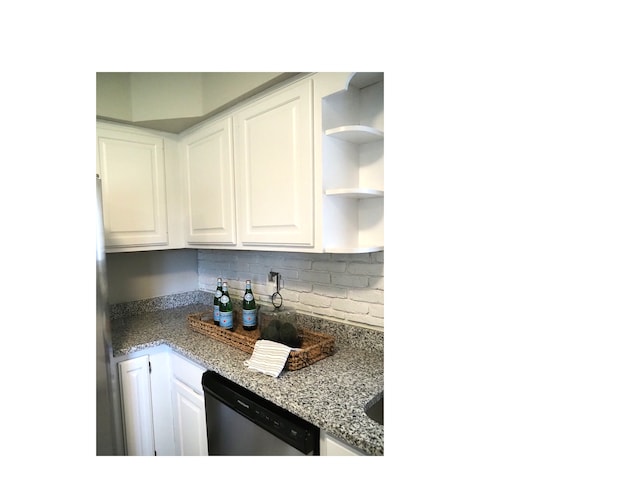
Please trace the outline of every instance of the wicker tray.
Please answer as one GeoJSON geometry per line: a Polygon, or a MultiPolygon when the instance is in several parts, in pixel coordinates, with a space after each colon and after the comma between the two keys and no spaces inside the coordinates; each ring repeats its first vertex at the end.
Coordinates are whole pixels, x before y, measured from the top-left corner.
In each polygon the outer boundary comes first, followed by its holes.
{"type": "MultiPolygon", "coordinates": [[[[248,353],[253,353],[254,345],[260,337],[260,333],[258,329],[251,331],[246,331],[241,328],[233,331],[214,325],[211,312],[200,312],[188,315],[188,321],[191,329],[248,353]]],[[[300,369],[310,365],[333,354],[335,340],[332,336],[315,331],[297,329],[302,342],[300,349],[292,350],[284,368],[291,371],[300,369]]]]}

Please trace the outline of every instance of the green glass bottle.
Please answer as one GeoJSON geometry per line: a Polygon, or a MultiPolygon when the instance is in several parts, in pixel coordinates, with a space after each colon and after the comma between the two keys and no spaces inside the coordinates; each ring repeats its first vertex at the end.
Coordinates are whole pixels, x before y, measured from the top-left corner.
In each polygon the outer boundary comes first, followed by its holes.
{"type": "Polygon", "coordinates": [[[214,316],[214,324],[219,326],[220,322],[220,318],[219,301],[222,294],[222,279],[217,277],[217,288],[214,292],[214,308],[213,312],[214,316]]]}
{"type": "Polygon", "coordinates": [[[219,302],[220,318],[220,327],[231,330],[233,329],[233,309],[232,302],[229,296],[227,282],[223,282],[222,287],[222,295],[219,302]]]}
{"type": "Polygon", "coordinates": [[[257,309],[255,299],[253,295],[250,280],[246,280],[246,285],[242,305],[242,323],[243,329],[249,331],[257,329],[257,309]]]}

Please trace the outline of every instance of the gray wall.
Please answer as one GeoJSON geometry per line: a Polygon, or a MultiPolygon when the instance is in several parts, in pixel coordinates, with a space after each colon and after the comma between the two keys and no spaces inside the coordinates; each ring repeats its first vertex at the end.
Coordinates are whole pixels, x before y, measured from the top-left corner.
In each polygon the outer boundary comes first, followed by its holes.
{"type": "Polygon", "coordinates": [[[113,304],[151,298],[178,293],[198,290],[197,250],[186,249],[143,252],[121,253],[107,253],[107,270],[109,290],[108,295],[109,303],[113,304]]]}

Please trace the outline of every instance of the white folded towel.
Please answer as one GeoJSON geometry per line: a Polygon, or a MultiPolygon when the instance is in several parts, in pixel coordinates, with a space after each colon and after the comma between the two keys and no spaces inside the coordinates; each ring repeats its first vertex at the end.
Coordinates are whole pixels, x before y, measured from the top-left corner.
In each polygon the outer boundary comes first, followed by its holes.
{"type": "Polygon", "coordinates": [[[263,373],[271,376],[276,377],[280,374],[284,367],[288,358],[289,354],[292,349],[286,345],[268,340],[258,340],[255,344],[251,358],[243,363],[251,370],[263,373]]]}

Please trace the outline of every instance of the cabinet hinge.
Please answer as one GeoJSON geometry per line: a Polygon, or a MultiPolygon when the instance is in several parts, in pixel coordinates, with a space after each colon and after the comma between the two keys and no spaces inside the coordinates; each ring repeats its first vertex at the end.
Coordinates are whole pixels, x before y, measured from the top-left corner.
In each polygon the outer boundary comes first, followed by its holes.
{"type": "Polygon", "coordinates": [[[148,364],[149,362],[149,372],[151,375],[152,371],[151,362],[149,360],[148,364]]]}

